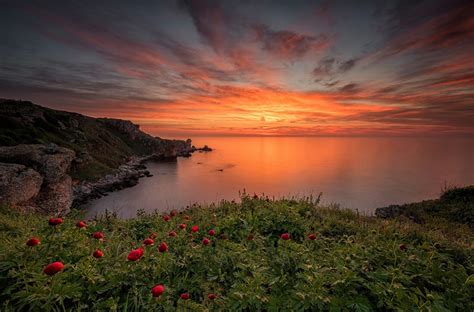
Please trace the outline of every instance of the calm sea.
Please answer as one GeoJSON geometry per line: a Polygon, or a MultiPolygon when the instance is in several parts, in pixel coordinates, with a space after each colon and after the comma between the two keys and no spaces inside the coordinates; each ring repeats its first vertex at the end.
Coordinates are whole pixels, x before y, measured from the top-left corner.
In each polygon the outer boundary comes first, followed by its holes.
{"type": "Polygon", "coordinates": [[[444,186],[459,186],[474,184],[474,138],[357,138],[301,137],[201,137],[193,140],[196,146],[209,145],[216,150],[208,153],[195,153],[191,158],[180,158],[174,162],[152,163],[146,165],[154,177],[141,179],[137,186],[110,194],[87,205],[88,216],[93,216],[106,210],[115,211],[123,218],[133,217],[140,208],[146,211],[178,209],[195,202],[202,203],[218,202],[223,199],[239,199],[239,192],[244,190],[250,194],[265,194],[274,198],[323,194],[322,203],[338,203],[343,207],[358,209],[361,213],[372,214],[375,208],[392,204],[400,204],[438,197],[444,186]]]}

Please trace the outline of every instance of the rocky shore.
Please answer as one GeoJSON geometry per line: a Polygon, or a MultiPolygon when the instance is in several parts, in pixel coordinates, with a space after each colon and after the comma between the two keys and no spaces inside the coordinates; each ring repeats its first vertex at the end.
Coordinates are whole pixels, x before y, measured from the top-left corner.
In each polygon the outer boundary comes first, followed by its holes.
{"type": "Polygon", "coordinates": [[[95,118],[75,113],[60,111],[47,108],[25,101],[0,99],[0,205],[8,205],[18,210],[51,213],[67,213],[72,206],[77,206],[110,192],[136,185],[139,179],[151,175],[146,169],[145,162],[153,160],[175,159],[177,157],[189,157],[194,151],[204,152],[213,150],[207,146],[200,148],[193,147],[191,140],[171,140],[153,136],[140,130],[139,125],[127,120],[104,118],[95,118]]]}

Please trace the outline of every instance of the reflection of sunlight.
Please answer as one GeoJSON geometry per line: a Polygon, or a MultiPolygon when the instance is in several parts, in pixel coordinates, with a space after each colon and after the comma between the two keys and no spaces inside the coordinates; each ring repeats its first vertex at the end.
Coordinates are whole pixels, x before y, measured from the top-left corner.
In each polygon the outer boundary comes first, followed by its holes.
{"type": "Polygon", "coordinates": [[[474,183],[472,171],[468,170],[471,162],[468,149],[474,142],[468,139],[433,140],[418,138],[363,138],[267,137],[209,137],[196,139],[193,143],[198,146],[206,144],[216,149],[208,153],[195,153],[191,158],[180,158],[175,162],[149,163],[148,168],[154,177],[141,179],[137,186],[113,193],[90,204],[89,212],[93,214],[105,208],[118,209],[121,216],[133,217],[138,209],[166,211],[174,208],[179,209],[195,202],[217,202],[223,199],[237,199],[239,191],[245,190],[249,193],[265,194],[278,197],[316,195],[323,191],[323,203],[337,202],[348,208],[358,208],[361,213],[370,213],[374,208],[386,205],[420,200],[436,197],[445,181],[461,185],[474,183]]]}

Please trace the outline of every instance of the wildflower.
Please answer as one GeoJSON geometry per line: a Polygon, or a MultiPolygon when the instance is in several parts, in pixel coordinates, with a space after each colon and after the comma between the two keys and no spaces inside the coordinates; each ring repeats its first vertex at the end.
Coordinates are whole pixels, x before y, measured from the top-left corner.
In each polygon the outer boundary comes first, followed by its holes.
{"type": "Polygon", "coordinates": [[[159,285],[155,285],[152,289],[151,292],[153,296],[154,297],[158,297],[162,295],[164,293],[165,289],[164,285],[160,284],[159,285]]]}
{"type": "Polygon", "coordinates": [[[103,253],[100,249],[96,249],[98,250],[94,251],[93,256],[96,258],[101,258],[103,257],[103,253]]]}
{"type": "Polygon", "coordinates": [[[192,226],[191,231],[194,232],[198,232],[199,228],[197,225],[193,225],[195,226],[192,226]]]}
{"type": "Polygon", "coordinates": [[[285,233],[281,234],[280,238],[284,240],[289,240],[290,238],[290,237],[289,233],[285,233]]]}
{"type": "Polygon", "coordinates": [[[171,217],[173,217],[177,215],[177,211],[176,210],[172,210],[170,213],[171,217]]]}
{"type": "Polygon", "coordinates": [[[163,252],[162,253],[167,251],[168,250],[168,246],[166,242],[162,242],[159,246],[158,248],[159,252],[163,252]]]}
{"type": "Polygon", "coordinates": [[[210,244],[210,240],[208,238],[204,238],[202,241],[202,244],[206,246],[210,244]]]}
{"type": "Polygon", "coordinates": [[[86,226],[86,222],[84,221],[79,221],[76,223],[76,227],[81,228],[87,227],[86,226]]]}
{"type": "Polygon", "coordinates": [[[44,268],[43,272],[48,275],[51,276],[59,272],[64,268],[64,264],[63,263],[58,261],[59,262],[54,262],[49,264],[44,268]]]}
{"type": "Polygon", "coordinates": [[[407,246],[404,244],[400,244],[399,247],[399,249],[403,251],[407,249],[407,246]]]}
{"type": "Polygon", "coordinates": [[[128,255],[127,259],[130,261],[136,261],[140,259],[143,255],[143,253],[144,253],[142,248],[138,248],[131,251],[128,255]]]}
{"type": "Polygon", "coordinates": [[[26,243],[26,245],[31,247],[36,246],[40,244],[40,240],[38,238],[34,237],[30,238],[26,243]]]}
{"type": "Polygon", "coordinates": [[[176,237],[177,235],[178,234],[174,231],[170,231],[168,235],[170,237],[176,237]]]}
{"type": "Polygon", "coordinates": [[[189,299],[189,294],[187,293],[182,293],[180,296],[181,299],[185,300],[189,299]]]}
{"type": "Polygon", "coordinates": [[[171,220],[171,217],[168,215],[164,215],[163,218],[163,220],[167,222],[171,220]]]}
{"type": "Polygon", "coordinates": [[[144,240],[143,244],[147,246],[153,245],[154,244],[154,240],[150,238],[148,238],[144,240]]]}
{"type": "Polygon", "coordinates": [[[181,229],[185,229],[187,225],[184,223],[183,223],[179,225],[180,230],[181,229]]]}
{"type": "Polygon", "coordinates": [[[212,293],[211,293],[209,294],[208,295],[208,299],[213,300],[217,298],[216,294],[212,293]]]}
{"type": "Polygon", "coordinates": [[[104,234],[102,232],[98,231],[96,232],[95,232],[92,234],[93,238],[100,240],[104,238],[104,234]]]}
{"type": "Polygon", "coordinates": [[[212,229],[208,231],[208,235],[210,236],[214,236],[216,233],[214,229],[212,229]]]}
{"type": "Polygon", "coordinates": [[[48,221],[49,225],[54,226],[58,225],[62,223],[63,223],[63,219],[61,218],[50,218],[48,221]]]}
{"type": "Polygon", "coordinates": [[[308,235],[308,239],[311,240],[315,240],[316,238],[316,234],[312,233],[308,235]]]}
{"type": "Polygon", "coordinates": [[[157,233],[152,233],[149,237],[149,238],[154,239],[157,237],[157,233]]]}

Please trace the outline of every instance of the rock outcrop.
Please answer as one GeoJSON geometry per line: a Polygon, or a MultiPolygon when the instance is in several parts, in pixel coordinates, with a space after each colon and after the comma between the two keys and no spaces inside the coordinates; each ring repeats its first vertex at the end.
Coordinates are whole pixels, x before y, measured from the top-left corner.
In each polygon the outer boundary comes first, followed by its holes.
{"type": "Polygon", "coordinates": [[[71,206],[73,198],[72,189],[72,182],[71,178],[68,174],[68,170],[75,156],[74,151],[51,144],[46,145],[34,144],[29,145],[21,144],[20,145],[8,147],[4,146],[0,147],[0,168],[2,172],[2,177],[0,181],[0,200],[2,204],[8,204],[17,206],[29,210],[34,210],[48,212],[67,212],[71,206]]]}

